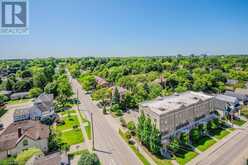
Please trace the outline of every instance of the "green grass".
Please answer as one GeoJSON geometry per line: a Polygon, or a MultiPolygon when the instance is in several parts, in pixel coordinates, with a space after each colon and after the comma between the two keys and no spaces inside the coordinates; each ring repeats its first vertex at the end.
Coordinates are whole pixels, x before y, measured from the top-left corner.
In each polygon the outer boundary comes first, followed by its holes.
{"type": "Polygon", "coordinates": [[[0,109],[0,117],[1,117],[9,110],[4,109],[0,109]]]}
{"type": "Polygon", "coordinates": [[[76,110],[68,110],[58,113],[61,114],[63,116],[68,114],[69,112],[72,116],[73,113],[73,116],[76,112],[76,110]]]}
{"type": "Polygon", "coordinates": [[[33,100],[31,99],[22,99],[18,100],[11,100],[7,102],[9,105],[19,104],[31,102],[33,100]]]}
{"type": "Polygon", "coordinates": [[[241,111],[241,115],[246,116],[244,117],[248,118],[248,106],[246,105],[247,106],[242,106],[241,111]]]}
{"type": "Polygon", "coordinates": [[[209,133],[210,135],[219,140],[223,138],[229,134],[230,132],[224,129],[220,128],[214,130],[211,130],[209,133]]]}
{"type": "Polygon", "coordinates": [[[88,139],[91,140],[91,122],[85,118],[85,116],[81,113],[83,112],[79,112],[80,116],[81,119],[83,123],[87,123],[87,125],[84,125],[84,129],[85,128],[88,139]]]}
{"type": "Polygon", "coordinates": [[[198,141],[193,143],[193,146],[197,148],[198,149],[203,152],[204,151],[206,150],[214,144],[217,142],[215,140],[210,138],[211,137],[205,136],[203,137],[201,137],[198,141]]]}
{"type": "Polygon", "coordinates": [[[70,153],[68,153],[69,158],[70,157],[73,157],[77,155],[80,155],[84,153],[89,152],[88,149],[83,149],[85,150],[80,150],[70,153]]]}
{"type": "Polygon", "coordinates": [[[67,117],[63,117],[63,119],[65,122],[65,124],[64,125],[60,125],[56,126],[56,130],[61,131],[73,128],[73,125],[78,125],[78,126],[80,125],[78,120],[77,116],[73,115],[71,117],[65,116],[67,117]]]}
{"type": "Polygon", "coordinates": [[[232,123],[236,125],[241,126],[247,122],[245,121],[240,119],[238,120],[233,120],[232,123]]]}
{"type": "Polygon", "coordinates": [[[150,163],[137,149],[134,145],[128,143],[128,140],[125,136],[123,132],[119,129],[119,133],[120,135],[123,139],[128,145],[140,160],[144,165],[150,165],[150,163]]]}
{"type": "Polygon", "coordinates": [[[69,144],[70,145],[79,144],[77,143],[82,143],[84,141],[83,136],[83,135],[80,129],[75,129],[73,130],[67,131],[62,133],[61,136],[61,140],[64,142],[69,144]]]}
{"type": "Polygon", "coordinates": [[[180,149],[177,153],[174,154],[176,155],[175,158],[178,163],[178,164],[183,165],[184,165],[198,155],[197,153],[190,150],[184,150],[180,149]]]}

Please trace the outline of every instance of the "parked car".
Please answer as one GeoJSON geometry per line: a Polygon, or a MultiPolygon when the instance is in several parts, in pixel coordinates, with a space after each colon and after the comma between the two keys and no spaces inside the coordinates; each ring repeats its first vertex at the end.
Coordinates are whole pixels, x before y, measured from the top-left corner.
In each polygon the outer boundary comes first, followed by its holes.
{"type": "Polygon", "coordinates": [[[0,123],[0,130],[3,130],[4,128],[4,127],[3,123],[0,123]]]}

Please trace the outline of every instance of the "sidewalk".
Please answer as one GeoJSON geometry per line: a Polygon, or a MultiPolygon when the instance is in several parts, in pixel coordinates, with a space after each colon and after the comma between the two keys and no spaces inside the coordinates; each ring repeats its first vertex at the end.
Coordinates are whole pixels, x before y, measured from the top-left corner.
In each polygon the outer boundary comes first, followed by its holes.
{"type": "Polygon", "coordinates": [[[241,132],[241,131],[248,127],[248,122],[246,123],[241,127],[234,127],[237,129],[235,130],[231,133],[222,139],[218,141],[216,141],[218,142],[205,151],[201,153],[196,157],[189,162],[188,161],[187,165],[196,165],[200,163],[204,158],[206,158],[212,154],[216,151],[221,147],[231,140],[236,137],[243,132],[241,132]]]}

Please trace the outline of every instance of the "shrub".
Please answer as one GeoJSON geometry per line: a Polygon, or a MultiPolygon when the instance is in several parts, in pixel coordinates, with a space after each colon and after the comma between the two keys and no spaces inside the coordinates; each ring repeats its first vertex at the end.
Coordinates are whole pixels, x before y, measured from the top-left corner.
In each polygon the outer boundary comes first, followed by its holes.
{"type": "Polygon", "coordinates": [[[136,129],[135,123],[133,121],[129,121],[131,122],[128,122],[127,127],[130,131],[132,131],[136,129]]]}
{"type": "Polygon", "coordinates": [[[78,165],[100,165],[100,162],[96,154],[94,153],[92,153],[86,152],[82,154],[78,162],[78,165]]]}
{"type": "Polygon", "coordinates": [[[73,125],[73,129],[76,129],[80,126],[77,125],[73,125]]]}
{"type": "Polygon", "coordinates": [[[120,119],[120,120],[122,127],[127,127],[127,125],[125,120],[122,116],[120,119]]]}
{"type": "Polygon", "coordinates": [[[66,124],[65,123],[65,121],[61,119],[57,120],[56,122],[58,126],[66,124]]]}
{"type": "Polygon", "coordinates": [[[116,111],[115,115],[118,116],[122,116],[123,114],[121,109],[120,109],[116,111]]]}
{"type": "Polygon", "coordinates": [[[128,140],[131,139],[131,133],[128,131],[126,131],[125,134],[125,136],[128,140]]]}
{"type": "Polygon", "coordinates": [[[37,155],[41,155],[43,154],[41,150],[37,148],[30,148],[28,149],[23,151],[19,154],[17,156],[16,161],[17,161],[19,165],[25,165],[26,161],[32,157],[32,156],[37,155]]]}
{"type": "Polygon", "coordinates": [[[33,88],[29,90],[29,96],[32,97],[37,97],[42,93],[42,89],[38,88],[33,88]]]}

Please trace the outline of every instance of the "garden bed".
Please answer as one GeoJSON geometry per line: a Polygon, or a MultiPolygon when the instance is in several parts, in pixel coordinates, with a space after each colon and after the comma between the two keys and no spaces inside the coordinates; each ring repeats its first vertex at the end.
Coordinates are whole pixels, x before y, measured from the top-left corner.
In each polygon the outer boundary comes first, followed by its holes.
{"type": "Polygon", "coordinates": [[[223,138],[229,134],[230,132],[225,129],[219,128],[217,128],[217,129],[209,131],[209,135],[210,135],[219,140],[223,138]]]}
{"type": "Polygon", "coordinates": [[[175,158],[178,163],[178,164],[183,165],[184,165],[198,155],[197,153],[191,150],[189,150],[185,148],[186,149],[179,149],[175,154],[175,158]]]}
{"type": "Polygon", "coordinates": [[[198,149],[203,152],[204,151],[206,150],[214,144],[217,142],[213,139],[207,136],[204,136],[202,137],[197,141],[193,143],[193,146],[197,148],[198,149]]]}
{"type": "Polygon", "coordinates": [[[246,123],[246,121],[239,119],[235,119],[237,120],[233,120],[232,123],[236,125],[241,126],[246,123]]]}

